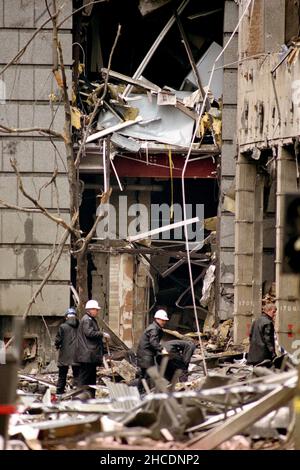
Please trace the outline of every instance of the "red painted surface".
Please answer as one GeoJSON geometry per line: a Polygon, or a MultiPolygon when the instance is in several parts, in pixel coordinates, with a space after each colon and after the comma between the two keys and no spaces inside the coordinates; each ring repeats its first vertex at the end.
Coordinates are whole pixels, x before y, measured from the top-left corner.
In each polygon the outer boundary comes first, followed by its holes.
{"type": "MultiPolygon", "coordinates": [[[[170,174],[169,159],[168,154],[163,154],[149,155],[147,163],[147,155],[138,155],[132,156],[132,153],[128,158],[125,156],[116,156],[113,161],[119,176],[122,177],[162,177],[169,178],[170,174]]],[[[192,157],[188,164],[185,175],[186,178],[217,178],[217,165],[216,160],[211,157],[201,160],[191,161],[192,159],[198,157],[192,157]]],[[[173,167],[173,178],[181,178],[183,168],[185,159],[182,155],[172,155],[173,167]]]]}
{"type": "Polygon", "coordinates": [[[12,405],[0,405],[0,415],[8,415],[13,414],[15,413],[17,409],[16,406],[12,405]]]}
{"type": "Polygon", "coordinates": [[[287,325],[288,327],[288,331],[289,329],[288,333],[288,337],[292,337],[294,336],[293,329],[294,325],[293,324],[289,324],[287,325]]]}

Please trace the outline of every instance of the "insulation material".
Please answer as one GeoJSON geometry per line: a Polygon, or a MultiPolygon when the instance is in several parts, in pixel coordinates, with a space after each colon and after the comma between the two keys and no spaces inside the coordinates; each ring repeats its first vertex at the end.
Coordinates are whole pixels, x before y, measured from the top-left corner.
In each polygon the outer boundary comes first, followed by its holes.
{"type": "MultiPolygon", "coordinates": [[[[210,77],[213,66],[216,59],[219,55],[222,50],[221,46],[215,42],[213,42],[197,64],[197,66],[202,84],[205,88],[209,83],[210,77]]],[[[222,55],[218,62],[218,67],[215,71],[210,85],[210,89],[212,92],[216,100],[222,97],[223,91],[223,68],[222,68],[224,60],[222,55]]],[[[192,84],[197,88],[197,84],[193,70],[187,76],[181,86],[181,89],[184,89],[185,85],[192,84]]]]}
{"type": "Polygon", "coordinates": [[[170,2],[170,0],[140,0],[139,3],[139,9],[142,15],[144,16],[151,13],[156,10],[160,8],[170,2]]]}
{"type": "Polygon", "coordinates": [[[202,296],[200,302],[203,307],[207,306],[208,302],[209,302],[211,290],[215,279],[215,271],[216,267],[215,265],[211,265],[207,270],[207,271],[204,278],[202,292],[202,296]]]}
{"type": "MultiPolygon", "coordinates": [[[[137,124],[130,126],[130,128],[119,130],[120,134],[140,140],[155,141],[162,143],[186,147],[190,145],[193,130],[194,120],[173,106],[167,105],[161,106],[157,105],[157,99],[153,97],[151,103],[147,96],[142,96],[135,102],[135,106],[139,108],[139,113],[143,120],[137,124]]],[[[116,117],[109,111],[106,112],[102,111],[99,116],[98,123],[98,129],[111,127],[119,123],[116,117]]],[[[176,95],[180,100],[191,94],[184,92],[176,92],[176,95]]]]}

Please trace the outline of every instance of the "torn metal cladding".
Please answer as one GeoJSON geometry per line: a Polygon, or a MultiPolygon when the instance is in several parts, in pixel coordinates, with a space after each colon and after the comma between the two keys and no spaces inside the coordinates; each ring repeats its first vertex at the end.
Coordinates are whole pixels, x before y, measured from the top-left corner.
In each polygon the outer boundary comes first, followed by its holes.
{"type": "Polygon", "coordinates": [[[241,63],[239,70],[239,79],[241,95],[245,98],[239,102],[239,120],[241,124],[239,130],[239,145],[244,147],[256,145],[260,147],[265,144],[265,137],[275,143],[277,141],[281,139],[288,139],[299,134],[300,107],[297,105],[299,96],[299,85],[300,63],[297,59],[289,64],[289,56],[278,66],[279,61],[278,54],[271,54],[266,57],[241,63]],[[275,69],[274,74],[270,73],[275,69]]]}

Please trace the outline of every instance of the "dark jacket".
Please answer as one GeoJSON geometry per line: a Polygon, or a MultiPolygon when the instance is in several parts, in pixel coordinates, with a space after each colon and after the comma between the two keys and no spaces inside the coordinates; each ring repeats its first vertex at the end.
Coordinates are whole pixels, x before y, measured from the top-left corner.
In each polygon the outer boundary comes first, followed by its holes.
{"type": "Polygon", "coordinates": [[[250,346],[248,355],[247,359],[247,363],[255,365],[265,360],[272,360],[276,356],[275,351],[275,336],[274,325],[272,320],[267,314],[262,314],[259,318],[252,323],[250,334],[250,346]]]}
{"type": "Polygon", "coordinates": [[[67,366],[75,364],[75,352],[77,332],[79,322],[76,317],[72,317],[66,319],[64,323],[59,327],[55,340],[55,347],[59,350],[58,359],[58,366],[67,366]]]}
{"type": "Polygon", "coordinates": [[[89,363],[98,364],[102,363],[103,351],[103,342],[102,340],[103,334],[100,330],[96,319],[92,317],[86,314],[82,317],[78,329],[76,351],[75,357],[77,362],[82,363],[89,363]]]}
{"type": "Polygon", "coordinates": [[[138,367],[146,369],[154,365],[155,365],[155,357],[161,352],[163,348],[160,344],[160,341],[163,335],[163,330],[155,320],[146,328],[140,340],[137,350],[137,363],[138,367]]]}

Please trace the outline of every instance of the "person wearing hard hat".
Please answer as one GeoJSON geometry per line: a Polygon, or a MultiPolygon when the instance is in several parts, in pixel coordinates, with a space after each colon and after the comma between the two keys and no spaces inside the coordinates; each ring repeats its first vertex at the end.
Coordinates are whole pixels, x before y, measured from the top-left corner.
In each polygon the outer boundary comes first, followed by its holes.
{"type": "MultiPolygon", "coordinates": [[[[96,369],[98,365],[102,364],[103,352],[103,337],[109,338],[108,334],[100,331],[96,318],[101,308],[96,300],[89,300],[85,306],[86,313],[82,318],[79,325],[77,339],[76,356],[75,354],[76,360],[79,364],[80,368],[79,373],[79,386],[88,385],[96,385],[96,369]]],[[[95,395],[95,391],[90,392],[94,398],[95,395]]]]}
{"type": "Polygon", "coordinates": [[[169,320],[166,310],[160,309],[154,314],[154,321],[147,327],[142,336],[138,345],[137,352],[137,365],[140,370],[140,379],[145,378],[150,385],[150,380],[147,374],[147,369],[152,366],[155,365],[157,356],[169,353],[161,346],[160,341],[163,335],[163,328],[169,320]]]}
{"type": "Polygon", "coordinates": [[[58,351],[58,379],[56,392],[58,396],[64,393],[66,384],[68,371],[70,366],[72,367],[73,377],[73,386],[77,386],[79,371],[79,367],[75,360],[75,350],[78,326],[79,322],[76,316],[76,309],[73,307],[67,309],[65,316],[65,321],[59,327],[55,340],[55,346],[58,351]]]}

